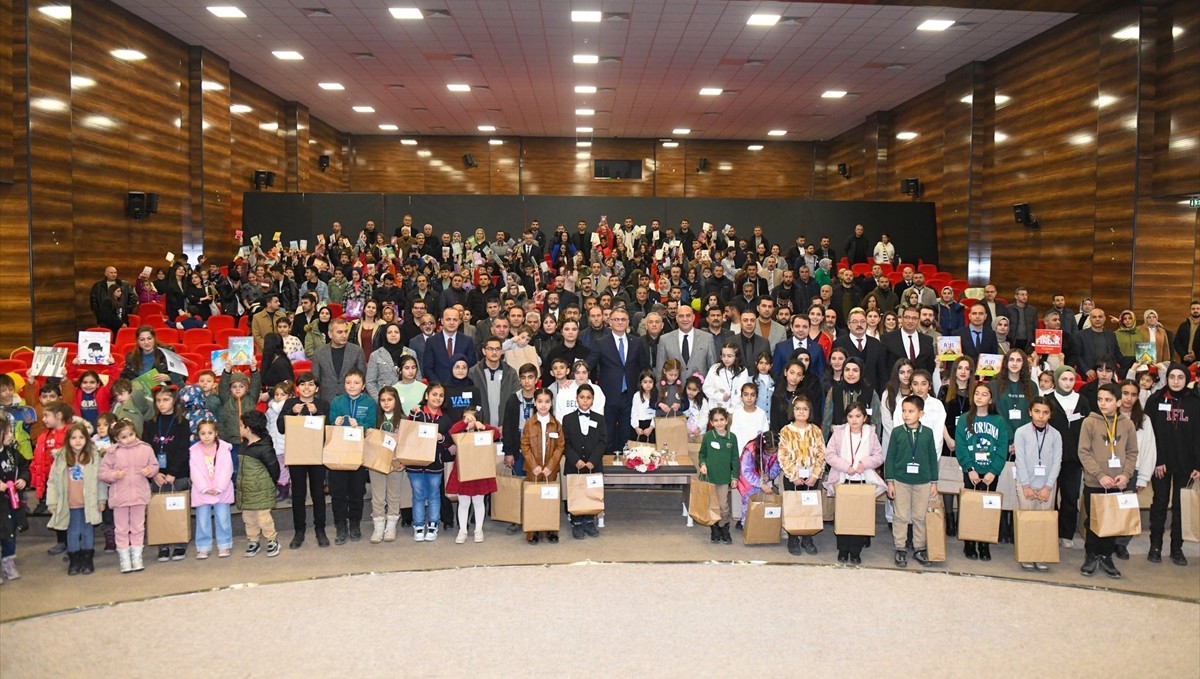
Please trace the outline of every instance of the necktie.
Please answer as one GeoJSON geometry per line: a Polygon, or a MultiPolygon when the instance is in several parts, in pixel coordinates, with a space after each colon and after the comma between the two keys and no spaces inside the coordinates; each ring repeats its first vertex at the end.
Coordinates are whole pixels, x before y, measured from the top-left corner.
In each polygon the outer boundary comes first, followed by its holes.
{"type": "Polygon", "coordinates": [[[864,350],[864,339],[860,338],[856,340],[859,352],[865,351],[864,350]]]}
{"type": "Polygon", "coordinates": [[[452,335],[448,336],[446,342],[447,352],[449,356],[453,356],[454,339],[452,335]]]}
{"type": "MultiPolygon", "coordinates": [[[[623,336],[618,339],[618,349],[621,362],[623,366],[626,364],[626,354],[624,340],[623,336]]],[[[623,370],[622,373],[622,384],[621,389],[622,393],[627,392],[627,381],[623,370]]]]}
{"type": "Polygon", "coordinates": [[[683,360],[685,364],[689,362],[690,358],[690,353],[689,338],[687,334],[683,335],[682,354],[683,360]]]}
{"type": "Polygon", "coordinates": [[[980,337],[981,333],[980,331],[972,330],[974,341],[974,345],[977,350],[980,343],[980,337]]]}
{"type": "Polygon", "coordinates": [[[913,336],[909,334],[908,338],[909,342],[909,359],[915,362],[916,356],[916,350],[914,344],[913,336]]]}

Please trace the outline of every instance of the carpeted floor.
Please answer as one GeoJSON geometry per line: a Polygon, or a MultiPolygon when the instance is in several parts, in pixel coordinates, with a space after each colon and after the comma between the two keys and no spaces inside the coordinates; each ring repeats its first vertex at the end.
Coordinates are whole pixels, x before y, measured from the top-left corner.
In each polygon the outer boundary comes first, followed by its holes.
{"type": "Polygon", "coordinates": [[[1103,669],[1104,676],[1193,677],[1200,673],[1200,616],[1194,603],[995,579],[863,569],[732,564],[579,564],[557,566],[476,568],[348,576],[180,595],[6,623],[1,627],[0,677],[361,676],[380,673],[409,677],[601,677],[646,675],[693,678],[812,673],[857,676],[1079,676],[1103,669]],[[71,652],[68,640],[86,640],[87,652],[71,652]]]}

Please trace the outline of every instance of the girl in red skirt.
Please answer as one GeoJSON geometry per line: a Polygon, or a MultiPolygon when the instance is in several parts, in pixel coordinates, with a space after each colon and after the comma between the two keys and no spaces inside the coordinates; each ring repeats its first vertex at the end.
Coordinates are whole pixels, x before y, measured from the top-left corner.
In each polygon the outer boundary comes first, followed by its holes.
{"type": "MultiPolygon", "coordinates": [[[[458,495],[458,521],[459,529],[455,540],[455,544],[464,544],[467,538],[468,512],[473,506],[475,519],[474,542],[479,543],[483,541],[484,497],[498,489],[495,478],[464,481],[459,481],[458,464],[453,467],[446,489],[448,495],[458,495]]],[[[466,432],[492,432],[493,441],[500,441],[500,430],[496,427],[483,423],[477,419],[476,411],[468,409],[463,412],[463,419],[451,426],[449,432],[451,436],[466,432]]],[[[452,456],[457,454],[457,447],[452,445],[450,448],[452,456]]]]}

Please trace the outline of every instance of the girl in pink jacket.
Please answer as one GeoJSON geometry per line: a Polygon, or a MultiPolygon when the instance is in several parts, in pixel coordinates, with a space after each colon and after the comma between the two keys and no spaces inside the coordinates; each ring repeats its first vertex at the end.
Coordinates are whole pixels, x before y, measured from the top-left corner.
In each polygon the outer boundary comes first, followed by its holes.
{"type": "Polygon", "coordinates": [[[232,450],[231,445],[219,439],[216,423],[207,419],[199,424],[197,430],[198,441],[190,447],[191,501],[196,517],[196,531],[195,535],[196,557],[199,561],[208,558],[214,542],[213,525],[215,520],[218,557],[225,558],[230,556],[233,542],[231,518],[231,505],[234,501],[232,450]]]}
{"type": "Polygon", "coordinates": [[[142,552],[144,547],[146,510],[150,498],[149,479],[159,472],[159,466],[152,448],[140,440],[132,422],[120,419],[110,430],[110,438],[116,442],[104,455],[99,473],[99,480],[109,484],[108,505],[113,510],[120,568],[123,573],[143,570],[142,552]]]}

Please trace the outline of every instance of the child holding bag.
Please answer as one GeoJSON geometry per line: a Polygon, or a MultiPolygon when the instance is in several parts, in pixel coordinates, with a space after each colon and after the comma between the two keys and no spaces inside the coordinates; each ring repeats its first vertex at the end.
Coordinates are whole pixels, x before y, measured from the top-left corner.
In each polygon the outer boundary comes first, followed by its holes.
{"type": "Polygon", "coordinates": [[[212,549],[214,540],[213,525],[215,521],[216,544],[219,559],[231,556],[233,541],[231,519],[231,505],[234,500],[232,450],[230,444],[219,439],[215,421],[208,420],[200,423],[197,429],[199,440],[190,447],[189,462],[192,483],[191,490],[191,503],[195,511],[196,529],[195,533],[196,559],[201,560],[207,559],[212,549]]]}
{"type": "Polygon", "coordinates": [[[717,407],[709,411],[708,419],[709,427],[702,440],[698,457],[700,476],[706,476],[708,481],[716,486],[715,501],[721,516],[720,520],[710,528],[710,542],[728,545],[732,543],[730,532],[731,515],[730,498],[730,485],[739,475],[739,465],[737,444],[736,439],[729,430],[730,415],[723,407],[717,407]]]}
{"type": "MultiPolygon", "coordinates": [[[[819,426],[810,423],[813,407],[806,395],[797,395],[791,403],[792,422],[785,425],[779,435],[779,463],[784,475],[784,491],[811,490],[816,488],[825,467],[825,448],[824,439],[819,426]]],[[[788,535],[788,550],[790,554],[799,556],[802,551],[814,556],[818,551],[812,536],[788,535]]]]}
{"type": "MultiPolygon", "coordinates": [[[[395,541],[397,525],[400,519],[400,510],[402,482],[405,477],[403,465],[393,459],[390,473],[385,474],[373,469],[368,469],[371,492],[373,530],[370,540],[372,544],[395,541]]],[[[394,432],[403,418],[401,407],[401,400],[396,388],[387,385],[378,391],[377,403],[379,412],[375,428],[384,432],[394,432]]]]}
{"type": "MultiPolygon", "coordinates": [[[[977,490],[995,491],[1008,454],[1008,425],[1004,418],[996,413],[992,401],[992,392],[986,383],[976,381],[971,387],[969,398],[972,405],[965,414],[959,417],[955,437],[955,453],[964,475],[964,487],[977,490]]],[[[964,554],[968,559],[991,560],[989,543],[964,541],[964,554]]]]}
{"type": "Polygon", "coordinates": [[[121,419],[110,430],[110,436],[116,443],[103,457],[98,475],[99,480],[109,484],[108,501],[114,512],[115,536],[121,574],[143,570],[143,555],[145,532],[146,508],[150,499],[150,488],[147,480],[159,473],[159,466],[154,452],[150,445],[140,440],[131,422],[121,419]]]}
{"type": "MultiPolygon", "coordinates": [[[[1054,510],[1055,484],[1061,467],[1063,453],[1061,433],[1049,426],[1053,406],[1045,395],[1032,398],[1029,409],[1030,422],[1019,427],[1014,433],[1015,466],[1018,491],[1018,505],[1020,510],[1054,510]]],[[[1027,571],[1049,571],[1049,565],[1040,562],[1031,563],[1023,562],[1020,567],[1027,571]]]]}
{"type": "MultiPolygon", "coordinates": [[[[559,466],[564,453],[565,442],[561,425],[551,412],[554,400],[549,390],[542,388],[535,392],[535,414],[526,424],[521,440],[521,448],[527,480],[535,482],[540,478],[550,482],[557,481],[559,466]]],[[[540,535],[534,532],[526,532],[525,536],[528,544],[538,544],[540,535]]],[[[546,536],[547,541],[553,544],[559,542],[558,531],[547,531],[546,536]]],[[[590,383],[578,386],[579,391],[591,396],[594,392],[590,383]]]]}
{"type": "Polygon", "coordinates": [[[94,570],[94,525],[101,524],[101,514],[107,500],[107,489],[98,479],[99,458],[85,424],[77,423],[68,426],[65,447],[55,451],[47,485],[47,505],[52,515],[48,525],[51,529],[67,531],[68,575],[91,574],[94,570]]]}
{"type": "Polygon", "coordinates": [[[926,529],[925,520],[930,499],[937,497],[938,457],[933,430],[921,423],[925,401],[921,396],[911,395],[901,401],[902,427],[893,430],[886,457],[886,468],[888,495],[895,503],[892,527],[895,553],[894,558],[895,565],[902,568],[907,566],[907,543],[909,525],[913,527],[914,560],[923,566],[931,564],[926,553],[926,529]]]}
{"type": "MultiPolygon", "coordinates": [[[[451,472],[446,488],[447,495],[458,495],[458,531],[455,541],[456,545],[466,543],[469,512],[473,507],[475,519],[474,543],[483,543],[484,498],[498,489],[495,477],[468,481],[459,481],[459,465],[455,464],[451,472]]],[[[498,428],[478,420],[477,410],[464,410],[462,420],[452,425],[449,431],[450,435],[467,432],[492,432],[494,441],[500,441],[500,432],[498,428]]],[[[457,446],[452,444],[451,454],[457,456],[457,446]]]]}

